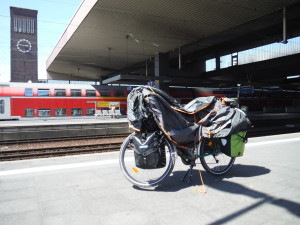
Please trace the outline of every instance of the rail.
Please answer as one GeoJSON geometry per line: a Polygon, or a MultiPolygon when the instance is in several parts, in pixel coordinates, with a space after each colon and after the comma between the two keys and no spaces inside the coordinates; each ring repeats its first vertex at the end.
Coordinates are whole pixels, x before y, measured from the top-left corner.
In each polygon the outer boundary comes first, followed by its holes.
{"type": "Polygon", "coordinates": [[[77,154],[97,153],[104,152],[113,151],[117,151],[119,150],[122,143],[122,141],[118,141],[116,142],[97,144],[89,144],[77,146],[50,147],[42,148],[29,149],[9,150],[5,150],[0,152],[0,161],[6,161],[26,159],[39,158],[51,157],[56,156],[63,156],[77,154]]]}

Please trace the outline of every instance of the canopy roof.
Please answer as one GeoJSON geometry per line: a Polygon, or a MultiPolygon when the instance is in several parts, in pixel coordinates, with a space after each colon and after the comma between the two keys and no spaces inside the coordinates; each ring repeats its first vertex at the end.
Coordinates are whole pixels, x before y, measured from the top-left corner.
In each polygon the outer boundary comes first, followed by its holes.
{"type": "MultiPolygon", "coordinates": [[[[262,0],[258,1],[216,0],[192,0],[188,1],[178,0],[169,1],[155,0],[141,0],[137,1],[131,0],[84,0],[63,34],[47,61],[47,72],[75,76],[85,79],[97,80],[110,75],[134,73],[137,68],[145,67],[145,61],[153,57],[158,52],[178,55],[178,48],[180,47],[182,55],[189,55],[235,39],[235,43],[228,47],[227,51],[224,47],[224,52],[234,50],[235,44],[245,47],[253,42],[255,44],[274,41],[274,35],[282,36],[282,8],[287,6],[287,14],[291,20],[299,20],[299,13],[295,13],[290,5],[295,4],[299,8],[298,0],[262,0]],[[266,30],[270,36],[266,37],[260,30],[266,30]],[[239,43],[237,38],[244,38],[239,43]],[[245,41],[244,36],[250,38],[245,41]]],[[[292,36],[299,34],[299,24],[295,29],[292,25],[288,28],[292,36]]],[[[209,57],[214,50],[210,50],[205,57],[209,57]]]]}

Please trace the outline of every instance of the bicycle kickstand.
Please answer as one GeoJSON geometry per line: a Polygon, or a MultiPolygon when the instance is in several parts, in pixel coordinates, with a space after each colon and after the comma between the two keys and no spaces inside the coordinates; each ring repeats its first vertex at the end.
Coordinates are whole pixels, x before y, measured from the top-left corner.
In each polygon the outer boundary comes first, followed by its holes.
{"type": "Polygon", "coordinates": [[[190,184],[192,179],[193,173],[193,168],[195,165],[195,161],[192,161],[190,167],[185,174],[181,180],[183,183],[185,179],[188,173],[189,173],[189,177],[188,182],[190,184]]]}

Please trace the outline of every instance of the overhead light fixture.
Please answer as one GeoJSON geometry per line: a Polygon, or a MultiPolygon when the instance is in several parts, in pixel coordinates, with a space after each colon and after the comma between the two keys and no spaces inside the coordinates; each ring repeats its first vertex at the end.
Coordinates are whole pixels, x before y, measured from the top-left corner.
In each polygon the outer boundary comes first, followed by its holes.
{"type": "Polygon", "coordinates": [[[287,79],[291,79],[300,78],[300,75],[294,75],[290,76],[287,76],[287,79]]]}

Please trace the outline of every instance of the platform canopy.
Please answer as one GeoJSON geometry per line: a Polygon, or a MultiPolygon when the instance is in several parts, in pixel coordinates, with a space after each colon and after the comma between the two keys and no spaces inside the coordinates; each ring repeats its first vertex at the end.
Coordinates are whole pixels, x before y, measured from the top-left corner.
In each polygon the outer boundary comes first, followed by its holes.
{"type": "Polygon", "coordinates": [[[270,43],[276,41],[282,41],[283,35],[283,7],[286,7],[287,22],[287,33],[288,37],[299,35],[299,0],[267,0],[253,1],[223,0],[175,0],[171,1],[165,0],[84,0],[52,52],[47,61],[47,69],[49,78],[56,79],[64,78],[69,79],[75,78],[85,80],[113,80],[126,75],[133,76],[132,80],[137,80],[139,75],[153,75],[155,70],[150,68],[154,63],[154,56],[158,53],[167,53],[171,64],[177,64],[179,59],[182,64],[198,60],[206,60],[214,54],[223,54],[264,43],[270,43]]]}

